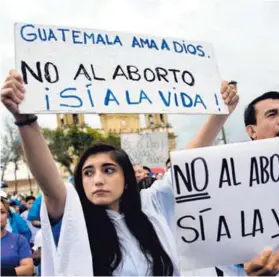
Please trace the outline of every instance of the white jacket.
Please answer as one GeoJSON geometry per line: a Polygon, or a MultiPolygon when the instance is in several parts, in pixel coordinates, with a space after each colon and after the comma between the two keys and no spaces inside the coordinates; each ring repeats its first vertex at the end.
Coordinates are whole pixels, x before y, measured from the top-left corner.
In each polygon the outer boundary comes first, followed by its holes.
{"type": "MultiPolygon", "coordinates": [[[[58,247],[56,248],[53,237],[45,202],[42,202],[41,215],[41,220],[43,236],[42,255],[42,276],[64,275],[87,276],[93,275],[92,259],[84,217],[81,204],[77,193],[75,189],[72,185],[66,185],[67,189],[67,195],[65,209],[59,239],[58,247]]],[[[175,203],[172,188],[171,177],[168,172],[162,180],[157,181],[149,188],[141,191],[142,210],[146,214],[153,225],[161,243],[171,259],[174,266],[174,275],[180,275],[178,258],[175,239],[175,224],[174,205],[175,203]]],[[[126,226],[123,216],[115,212],[109,211],[108,214],[115,224],[117,232],[125,251],[124,260],[123,264],[118,267],[114,275],[134,276],[153,275],[150,271],[146,272],[147,268],[146,260],[143,258],[137,242],[126,226]]]]}

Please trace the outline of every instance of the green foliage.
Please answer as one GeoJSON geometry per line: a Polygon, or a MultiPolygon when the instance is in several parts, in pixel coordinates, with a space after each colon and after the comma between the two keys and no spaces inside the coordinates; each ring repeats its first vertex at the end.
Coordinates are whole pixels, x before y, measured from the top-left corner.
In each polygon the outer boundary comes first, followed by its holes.
{"type": "Polygon", "coordinates": [[[48,143],[50,149],[56,161],[66,168],[69,173],[73,176],[73,170],[72,170],[74,162],[90,147],[95,143],[103,142],[111,144],[117,147],[120,147],[120,136],[109,135],[108,138],[96,130],[89,127],[83,128],[85,129],[80,129],[74,126],[66,130],[56,129],[57,130],[43,129],[44,135],[48,143]]]}

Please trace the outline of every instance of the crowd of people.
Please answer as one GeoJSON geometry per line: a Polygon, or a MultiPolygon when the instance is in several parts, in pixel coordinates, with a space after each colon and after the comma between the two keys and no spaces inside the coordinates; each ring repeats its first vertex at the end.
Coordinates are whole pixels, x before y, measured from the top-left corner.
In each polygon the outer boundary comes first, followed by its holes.
{"type": "MultiPolygon", "coordinates": [[[[1,223],[1,239],[2,245],[8,233],[12,240],[19,240],[18,245],[30,245],[33,237],[30,222],[34,228],[41,228],[41,275],[91,275],[102,276],[121,275],[125,276],[138,275],[169,276],[187,274],[181,271],[180,261],[176,246],[175,231],[176,225],[175,220],[173,186],[171,175],[171,160],[166,161],[166,173],[162,176],[153,177],[149,169],[141,165],[133,165],[125,151],[106,144],[97,144],[88,149],[77,163],[72,184],[65,184],[56,167],[54,159],[42,134],[35,115],[19,114],[18,106],[24,98],[25,92],[22,76],[11,70],[2,88],[1,101],[13,115],[18,126],[29,167],[43,193],[39,204],[35,207],[41,211],[40,219],[30,217],[31,210],[19,217],[29,220],[30,234],[13,236],[1,223]]],[[[263,94],[251,102],[245,111],[244,121],[247,132],[252,140],[279,137],[279,92],[274,91],[263,94]]],[[[202,270],[197,270],[191,275],[247,275],[256,276],[269,275],[274,276],[279,273],[279,253],[269,249],[245,264],[218,267],[202,270]]],[[[221,93],[229,109],[229,115],[211,115],[186,148],[206,147],[212,144],[229,116],[237,106],[239,99],[235,83],[222,82],[221,93]]],[[[10,275],[30,275],[33,264],[30,248],[26,250],[6,269],[10,275]]],[[[7,203],[1,198],[1,214],[8,214],[7,203]]],[[[7,227],[7,219],[2,221],[7,227]]],[[[1,263],[5,261],[1,257],[1,263]]]]}
{"type": "Polygon", "coordinates": [[[41,197],[36,198],[32,195],[25,197],[15,193],[12,195],[1,190],[1,276],[9,276],[34,275],[32,274],[40,275],[40,262],[41,240],[40,217],[38,205],[40,205],[40,201],[41,197]]]}

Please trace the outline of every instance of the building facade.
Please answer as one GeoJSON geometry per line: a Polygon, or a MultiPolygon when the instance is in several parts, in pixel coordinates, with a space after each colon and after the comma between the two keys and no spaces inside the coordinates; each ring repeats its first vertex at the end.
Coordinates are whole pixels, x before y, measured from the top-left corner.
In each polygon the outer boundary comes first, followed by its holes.
{"type": "MultiPolygon", "coordinates": [[[[145,123],[145,127],[141,127],[140,116],[139,114],[100,114],[101,129],[97,131],[99,131],[103,134],[107,135],[110,134],[133,133],[142,133],[163,132],[167,132],[169,140],[169,150],[171,151],[175,150],[176,146],[176,137],[172,127],[169,123],[167,114],[145,114],[144,117],[145,123]]],[[[84,114],[57,114],[57,127],[62,129],[75,125],[81,128],[85,126],[84,114]]]]}
{"type": "Polygon", "coordinates": [[[112,134],[131,133],[141,133],[164,132],[168,132],[169,144],[169,150],[171,151],[175,150],[176,146],[176,137],[174,133],[173,129],[169,123],[167,114],[144,114],[145,124],[145,128],[141,127],[139,114],[100,114],[101,125],[103,130],[105,134],[114,133],[112,134]]]}
{"type": "Polygon", "coordinates": [[[56,118],[57,120],[57,126],[59,129],[63,129],[75,125],[78,127],[84,127],[85,125],[84,115],[82,114],[57,114],[56,118]]]}

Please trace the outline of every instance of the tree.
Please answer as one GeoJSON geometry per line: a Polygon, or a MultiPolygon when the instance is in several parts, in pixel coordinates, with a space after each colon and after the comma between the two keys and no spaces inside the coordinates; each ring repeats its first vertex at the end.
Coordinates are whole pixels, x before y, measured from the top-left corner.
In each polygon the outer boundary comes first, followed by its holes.
{"type": "Polygon", "coordinates": [[[121,146],[121,141],[120,136],[116,136],[116,135],[109,134],[106,138],[105,136],[104,142],[105,142],[114,146],[118,148],[122,147],[121,146]]]}
{"type": "Polygon", "coordinates": [[[70,128],[65,130],[59,129],[54,130],[44,129],[43,130],[44,135],[48,143],[48,145],[53,155],[55,160],[63,166],[64,166],[70,175],[73,175],[73,166],[75,161],[90,147],[95,143],[102,142],[109,143],[115,146],[120,147],[120,137],[110,135],[106,137],[96,130],[89,127],[80,129],[76,126],[70,128]]]}
{"type": "Polygon", "coordinates": [[[121,140],[119,135],[110,133],[106,136],[102,134],[96,130],[89,127],[89,128],[86,129],[87,133],[91,134],[93,138],[94,143],[98,143],[100,142],[110,144],[118,148],[122,147],[121,146],[121,140]]]}
{"type": "Polygon", "coordinates": [[[10,157],[10,151],[8,147],[8,137],[6,134],[1,137],[2,144],[1,142],[1,170],[2,168],[1,175],[1,183],[3,183],[4,179],[4,177],[7,165],[8,165],[10,157]]]}
{"type": "Polygon", "coordinates": [[[49,148],[53,155],[55,160],[67,169],[68,172],[72,175],[73,175],[73,170],[72,172],[71,166],[73,162],[73,158],[71,156],[69,152],[69,142],[66,135],[63,131],[59,129],[55,130],[50,130],[45,128],[43,131],[45,137],[48,143],[49,148]]]}
{"type": "Polygon", "coordinates": [[[18,163],[22,155],[22,149],[20,137],[18,131],[13,122],[10,118],[6,117],[4,121],[4,135],[2,135],[1,139],[3,143],[2,142],[1,151],[1,159],[3,168],[1,176],[1,181],[3,181],[6,168],[9,162],[13,162],[14,164],[14,168],[15,190],[16,194],[17,192],[18,186],[17,177],[18,163]]]}

